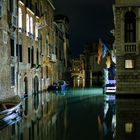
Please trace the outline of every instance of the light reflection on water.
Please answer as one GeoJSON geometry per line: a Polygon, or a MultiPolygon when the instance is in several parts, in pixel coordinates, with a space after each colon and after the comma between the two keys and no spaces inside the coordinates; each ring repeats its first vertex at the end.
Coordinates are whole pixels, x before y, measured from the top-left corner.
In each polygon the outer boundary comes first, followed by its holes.
{"type": "Polygon", "coordinates": [[[23,107],[22,119],[18,120],[11,120],[14,122],[0,130],[0,140],[58,140],[73,140],[78,139],[83,140],[87,140],[91,138],[98,140],[112,140],[113,133],[112,120],[115,114],[115,104],[114,100],[107,99],[103,94],[101,89],[71,89],[71,90],[60,92],[50,92],[35,94],[31,96],[27,96],[27,98],[23,99],[22,103],[23,107]]]}
{"type": "Polygon", "coordinates": [[[116,99],[116,109],[117,107],[116,116],[116,140],[139,140],[140,138],[140,101],[139,96],[137,96],[134,98],[133,99],[133,95],[131,98],[123,99],[125,98],[121,99],[116,99]]]}

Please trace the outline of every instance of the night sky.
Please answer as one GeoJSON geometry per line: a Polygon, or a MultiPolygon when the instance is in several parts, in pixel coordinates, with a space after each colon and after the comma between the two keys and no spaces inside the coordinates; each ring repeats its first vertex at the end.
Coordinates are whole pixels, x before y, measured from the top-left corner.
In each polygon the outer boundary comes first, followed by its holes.
{"type": "Polygon", "coordinates": [[[54,0],[55,9],[55,13],[58,14],[62,14],[68,16],[68,17],[70,21],[70,46],[71,52],[73,56],[78,56],[80,53],[85,43],[90,42],[97,42],[99,38],[102,38],[103,41],[108,41],[112,40],[112,36],[110,32],[114,27],[113,18],[113,14],[112,5],[114,4],[114,0],[54,0]]]}

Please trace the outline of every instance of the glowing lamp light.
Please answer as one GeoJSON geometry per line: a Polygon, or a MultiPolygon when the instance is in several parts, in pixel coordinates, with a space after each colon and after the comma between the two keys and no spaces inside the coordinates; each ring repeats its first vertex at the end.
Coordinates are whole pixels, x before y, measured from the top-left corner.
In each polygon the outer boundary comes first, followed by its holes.
{"type": "Polygon", "coordinates": [[[128,133],[132,133],[133,127],[133,123],[125,123],[125,132],[128,133]]]}

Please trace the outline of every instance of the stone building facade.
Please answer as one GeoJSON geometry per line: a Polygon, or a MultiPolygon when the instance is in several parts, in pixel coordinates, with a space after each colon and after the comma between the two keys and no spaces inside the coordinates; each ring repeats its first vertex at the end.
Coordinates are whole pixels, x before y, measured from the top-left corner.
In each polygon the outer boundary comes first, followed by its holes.
{"type": "Polygon", "coordinates": [[[98,55],[98,42],[93,42],[95,43],[89,43],[85,44],[83,52],[84,56],[85,64],[85,83],[87,87],[91,87],[102,86],[103,82],[103,68],[107,67],[106,66],[105,63],[105,59],[102,60],[100,64],[97,63],[98,55]]]}
{"type": "Polygon", "coordinates": [[[117,73],[116,77],[117,83],[117,93],[118,95],[131,94],[139,94],[140,92],[140,48],[140,1],[138,0],[117,0],[115,1],[114,12],[115,34],[115,45],[114,43],[116,50],[116,65],[117,73]]]}
{"type": "Polygon", "coordinates": [[[58,80],[59,79],[63,79],[67,80],[68,75],[67,75],[69,71],[68,70],[68,62],[70,58],[68,57],[69,55],[69,20],[67,16],[61,15],[55,15],[54,18],[55,28],[56,26],[55,31],[56,38],[55,43],[56,51],[57,63],[57,67],[58,71],[61,71],[61,73],[59,72],[58,80]]]}
{"type": "Polygon", "coordinates": [[[115,35],[115,40],[114,45],[116,49],[116,74],[117,89],[116,93],[117,97],[116,102],[116,133],[115,138],[116,140],[120,140],[129,139],[130,140],[139,138],[139,129],[140,131],[139,125],[140,123],[139,118],[140,114],[139,107],[139,103],[140,83],[140,29],[140,1],[138,0],[115,0],[115,4],[113,7],[114,13],[115,35]]]}
{"type": "MultiPolygon", "coordinates": [[[[6,98],[10,96],[18,95],[22,97],[47,89],[49,85],[59,79],[56,74],[60,75],[63,71],[62,70],[58,71],[57,66],[56,68],[57,62],[56,54],[58,53],[56,47],[56,35],[54,27],[54,14],[55,8],[52,0],[46,0],[48,1],[42,0],[41,1],[35,0],[28,0],[30,1],[22,0],[12,0],[14,1],[8,0],[9,1],[0,0],[0,36],[0,50],[1,56],[0,54],[1,61],[0,59],[1,65],[0,72],[0,99],[6,98]]],[[[66,41],[63,42],[61,53],[63,57],[63,62],[66,57],[67,59],[67,54],[64,48],[66,43],[66,41]]],[[[63,30],[63,34],[65,35],[66,31],[67,30],[63,30]]],[[[62,68],[64,65],[64,69],[66,64],[63,63],[62,64],[62,68]]]]}
{"type": "Polygon", "coordinates": [[[1,100],[7,97],[14,96],[16,92],[15,86],[16,84],[16,79],[15,81],[16,73],[17,71],[15,70],[17,66],[16,63],[16,59],[14,56],[16,52],[15,51],[13,48],[16,46],[16,25],[17,22],[16,17],[17,2],[16,0],[12,1],[7,1],[1,0],[0,3],[0,65],[1,63],[0,70],[0,100],[1,100]]]}
{"type": "Polygon", "coordinates": [[[63,54],[63,45],[64,47],[63,33],[61,29],[55,21],[54,21],[53,25],[54,23],[55,37],[55,45],[56,55],[57,63],[55,65],[55,69],[57,69],[57,73],[56,71],[55,76],[56,80],[60,79],[64,79],[63,78],[64,65],[62,64],[64,64],[63,59],[64,61],[63,54]],[[62,73],[60,73],[61,70],[62,73]]]}
{"type": "Polygon", "coordinates": [[[85,87],[85,69],[84,56],[82,55],[80,55],[80,58],[76,58],[72,59],[72,65],[71,72],[71,76],[73,83],[73,87],[85,87]]]}
{"type": "Polygon", "coordinates": [[[54,9],[55,9],[53,5],[50,1],[39,1],[33,0],[35,1],[17,1],[19,2],[18,7],[18,34],[17,38],[18,44],[17,42],[19,56],[18,69],[19,70],[18,75],[18,94],[22,96],[26,94],[35,93],[39,91],[46,89],[49,84],[53,81],[53,75],[54,71],[53,66],[53,62],[56,62],[56,59],[54,49],[54,40],[53,21],[53,17],[54,9]]]}

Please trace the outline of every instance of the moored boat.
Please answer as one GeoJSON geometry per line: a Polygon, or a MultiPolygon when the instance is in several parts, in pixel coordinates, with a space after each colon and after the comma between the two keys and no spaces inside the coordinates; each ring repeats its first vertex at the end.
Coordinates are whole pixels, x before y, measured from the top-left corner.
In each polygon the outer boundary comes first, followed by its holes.
{"type": "Polygon", "coordinates": [[[1,101],[0,102],[0,120],[1,120],[10,115],[13,113],[17,113],[20,112],[21,100],[19,96],[17,95],[10,97],[5,99],[1,101]]]}
{"type": "Polygon", "coordinates": [[[50,88],[50,89],[55,90],[65,90],[68,86],[69,85],[65,82],[67,81],[61,80],[59,80],[53,84],[50,88]]]}

